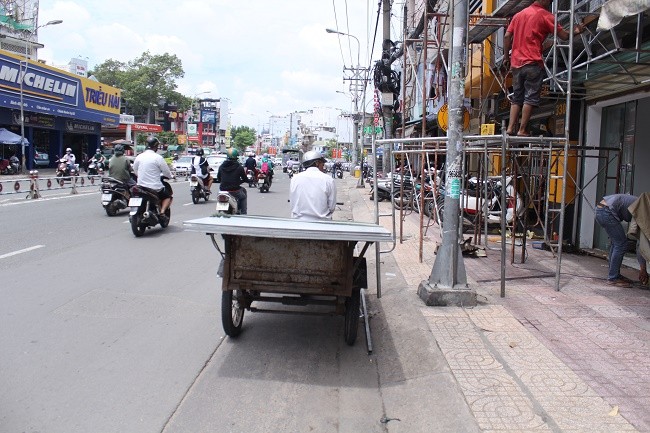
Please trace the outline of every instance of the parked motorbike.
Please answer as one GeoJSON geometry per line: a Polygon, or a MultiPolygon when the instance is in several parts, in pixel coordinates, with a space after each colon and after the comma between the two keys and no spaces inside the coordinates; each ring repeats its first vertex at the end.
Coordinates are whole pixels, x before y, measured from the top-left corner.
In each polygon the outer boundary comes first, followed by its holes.
{"type": "Polygon", "coordinates": [[[257,185],[259,189],[259,191],[263,193],[269,191],[271,184],[270,175],[266,172],[264,172],[261,170],[258,171],[257,180],[257,185]]]}
{"type": "Polygon", "coordinates": [[[18,164],[13,163],[9,160],[5,159],[1,159],[3,160],[0,160],[0,174],[5,175],[10,175],[17,174],[18,172],[18,168],[19,168],[18,164]]]}
{"type": "Polygon", "coordinates": [[[204,183],[202,178],[193,173],[190,178],[190,188],[191,192],[192,200],[194,204],[198,204],[201,198],[202,198],[207,202],[209,199],[211,192],[204,183]]]}
{"type": "Polygon", "coordinates": [[[78,164],[74,164],[72,168],[69,167],[65,158],[61,158],[57,160],[56,177],[63,177],[78,176],[79,172],[78,164]]]}
{"type": "MultiPolygon", "coordinates": [[[[500,177],[497,179],[493,178],[485,180],[486,184],[473,177],[468,180],[467,187],[460,193],[460,205],[462,209],[463,219],[463,225],[473,225],[479,218],[487,220],[487,224],[493,224],[500,223],[501,219],[504,215],[501,206],[502,182],[500,177]]],[[[505,192],[506,194],[506,208],[505,215],[506,223],[512,223],[515,217],[521,218],[525,210],[522,200],[513,183],[513,176],[507,176],[505,192]]],[[[444,200],[439,207],[440,219],[442,222],[443,214],[444,200]]]]}
{"type": "Polygon", "coordinates": [[[159,223],[163,229],[169,225],[171,214],[171,210],[169,207],[163,215],[160,214],[161,204],[156,191],[142,186],[137,185],[131,188],[131,197],[128,204],[130,208],[130,215],[129,219],[132,231],[135,237],[142,237],[147,228],[156,226],[159,223]]]}
{"type": "Polygon", "coordinates": [[[129,204],[130,194],[128,185],[116,179],[109,177],[102,178],[101,192],[102,190],[101,201],[103,206],[108,216],[114,216],[121,210],[127,208],[129,204]]]}
{"type": "Polygon", "coordinates": [[[218,215],[230,215],[239,214],[239,208],[238,210],[237,200],[229,192],[225,191],[219,191],[217,198],[217,204],[216,209],[218,215]]]}

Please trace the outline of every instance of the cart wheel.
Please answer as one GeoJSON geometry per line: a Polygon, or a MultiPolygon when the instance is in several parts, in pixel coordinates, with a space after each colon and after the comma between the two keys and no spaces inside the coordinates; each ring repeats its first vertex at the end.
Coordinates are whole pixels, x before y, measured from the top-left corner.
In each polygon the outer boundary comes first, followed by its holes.
{"type": "Polygon", "coordinates": [[[229,337],[236,337],[240,334],[244,315],[244,308],[238,298],[244,293],[240,290],[234,291],[228,290],[222,292],[222,303],[221,307],[222,311],[222,325],[225,332],[229,337]]]}
{"type": "Polygon", "coordinates": [[[356,340],[360,313],[360,290],[357,288],[353,289],[351,297],[347,298],[345,302],[345,323],[344,336],[345,340],[348,345],[354,345],[356,340]]]}

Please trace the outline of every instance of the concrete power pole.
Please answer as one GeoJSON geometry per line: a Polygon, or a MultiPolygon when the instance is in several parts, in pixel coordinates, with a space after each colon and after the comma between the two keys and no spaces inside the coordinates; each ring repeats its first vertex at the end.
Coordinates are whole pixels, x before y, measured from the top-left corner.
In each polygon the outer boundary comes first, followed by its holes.
{"type": "MultiPolygon", "coordinates": [[[[384,92],[382,95],[382,108],[384,116],[385,134],[385,138],[389,139],[393,138],[393,94],[389,92],[384,92]]],[[[390,45],[390,31],[391,1],[383,0],[382,4],[383,32],[383,44],[382,48],[385,52],[390,45]]],[[[387,151],[383,152],[382,163],[383,172],[386,172],[391,156],[390,148],[387,151]]]]}
{"type": "Polygon", "coordinates": [[[466,48],[468,12],[466,0],[453,0],[453,27],[451,35],[450,67],[449,109],[448,145],[446,155],[446,176],[443,218],[444,222],[442,244],[436,255],[436,259],[428,281],[422,281],[418,289],[418,294],[427,305],[444,306],[449,305],[476,306],[476,292],[468,287],[465,269],[459,243],[459,220],[463,146],[463,108],[465,71],[467,53],[466,48]]]}

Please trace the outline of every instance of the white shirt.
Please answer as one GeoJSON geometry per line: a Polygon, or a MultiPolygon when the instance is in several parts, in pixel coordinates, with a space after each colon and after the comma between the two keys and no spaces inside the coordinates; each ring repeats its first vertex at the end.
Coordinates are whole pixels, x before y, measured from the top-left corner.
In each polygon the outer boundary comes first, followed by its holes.
{"type": "Polygon", "coordinates": [[[162,157],[151,149],[147,149],[146,151],[136,157],[133,166],[133,168],[137,176],[137,184],[149,188],[159,191],[164,187],[161,180],[161,174],[166,177],[170,178],[172,177],[171,170],[162,157]]]}
{"type": "Polygon", "coordinates": [[[74,165],[76,161],[75,155],[72,153],[66,153],[64,157],[69,165],[74,165]]]}
{"type": "Polygon", "coordinates": [[[202,157],[198,156],[194,156],[196,157],[193,157],[193,166],[195,170],[196,175],[200,178],[205,180],[208,176],[208,174],[202,174],[201,165],[200,166],[200,161],[202,157]]]}
{"type": "Polygon", "coordinates": [[[334,180],[332,177],[322,172],[316,167],[311,167],[306,170],[293,176],[291,180],[290,187],[291,217],[304,220],[331,220],[336,206],[336,188],[334,180]]]}

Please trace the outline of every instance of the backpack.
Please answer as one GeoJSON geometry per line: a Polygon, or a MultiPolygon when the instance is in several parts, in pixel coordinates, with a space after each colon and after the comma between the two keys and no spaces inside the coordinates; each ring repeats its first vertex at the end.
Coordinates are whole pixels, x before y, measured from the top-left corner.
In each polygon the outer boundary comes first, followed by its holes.
{"type": "Polygon", "coordinates": [[[261,166],[261,171],[268,174],[269,168],[268,162],[263,162],[261,166]]]}

